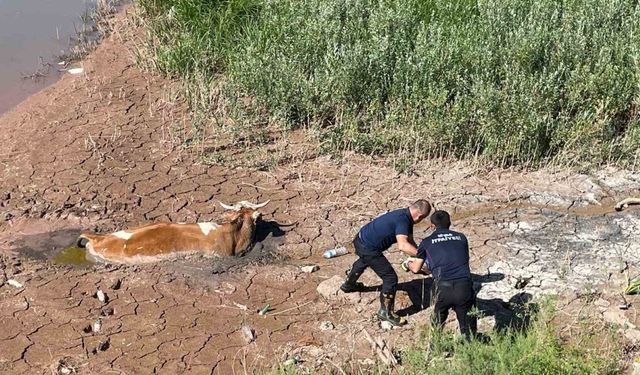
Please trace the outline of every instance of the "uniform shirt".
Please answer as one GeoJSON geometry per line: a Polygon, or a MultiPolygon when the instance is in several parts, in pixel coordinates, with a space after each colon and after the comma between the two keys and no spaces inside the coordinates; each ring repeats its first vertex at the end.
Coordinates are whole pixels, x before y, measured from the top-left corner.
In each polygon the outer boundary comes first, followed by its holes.
{"type": "Polygon", "coordinates": [[[413,220],[410,213],[409,208],[404,208],[391,211],[380,216],[375,219],[360,229],[359,236],[365,247],[366,255],[373,255],[380,254],[397,242],[396,235],[412,236],[413,232],[413,220]]]}
{"type": "Polygon", "coordinates": [[[419,244],[417,256],[425,261],[432,273],[434,280],[438,281],[459,279],[471,276],[469,265],[469,250],[467,238],[461,233],[445,229],[438,229],[419,244]]]}

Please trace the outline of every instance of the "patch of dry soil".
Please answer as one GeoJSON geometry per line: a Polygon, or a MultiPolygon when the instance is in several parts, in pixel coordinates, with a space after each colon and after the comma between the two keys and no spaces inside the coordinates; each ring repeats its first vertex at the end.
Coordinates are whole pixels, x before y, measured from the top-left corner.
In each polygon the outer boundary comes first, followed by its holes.
{"type": "MultiPolygon", "coordinates": [[[[385,332],[372,317],[377,307],[376,277],[369,270],[362,276],[372,291],[347,295],[335,291],[354,258],[353,254],[328,260],[320,256],[328,248],[349,242],[360,226],[384,211],[405,205],[423,196],[453,213],[455,228],[468,234],[472,249],[472,263],[485,330],[525,324],[517,313],[523,304],[549,293],[558,294],[570,317],[563,332],[569,334],[582,311],[593,310],[600,321],[623,325],[624,340],[638,341],[638,297],[628,298],[629,310],[618,310],[625,276],[638,274],[638,248],[639,210],[613,212],[614,199],[640,191],[640,174],[608,168],[591,175],[543,171],[524,173],[502,170],[480,171],[462,163],[424,164],[411,176],[398,175],[379,161],[351,155],[338,162],[327,157],[310,158],[304,151],[315,148],[301,132],[277,142],[291,156],[288,162],[266,171],[220,165],[205,165],[193,149],[185,149],[177,139],[188,132],[188,117],[184,104],[166,99],[174,84],[136,69],[131,51],[136,29],[127,19],[128,8],[118,16],[113,35],[83,62],[86,74],[66,77],[0,118],[0,371],[16,374],[60,373],[66,365],[79,373],[182,373],[245,374],[267,369],[296,354],[304,360],[299,366],[329,371],[341,367],[347,370],[369,367],[376,358],[360,331],[382,336],[396,350],[411,342],[428,318],[428,278],[402,273],[397,308],[410,319],[407,327],[385,332]],[[254,250],[246,258],[221,260],[194,257],[138,267],[113,266],[71,267],[50,262],[56,253],[73,243],[79,230],[109,231],[153,221],[206,222],[222,212],[216,201],[262,200],[270,199],[254,250]],[[248,344],[242,332],[243,325],[255,329],[256,341],[248,344]],[[319,264],[320,271],[310,274],[300,272],[301,264],[319,264]],[[274,309],[264,317],[255,312],[267,303],[274,309]],[[94,296],[98,288],[106,292],[108,300],[103,303],[94,296]],[[100,318],[101,329],[94,333],[90,326],[100,318]]],[[[417,239],[427,236],[424,224],[416,228],[417,239]]],[[[403,258],[394,250],[389,256],[397,265],[403,258]]]]}

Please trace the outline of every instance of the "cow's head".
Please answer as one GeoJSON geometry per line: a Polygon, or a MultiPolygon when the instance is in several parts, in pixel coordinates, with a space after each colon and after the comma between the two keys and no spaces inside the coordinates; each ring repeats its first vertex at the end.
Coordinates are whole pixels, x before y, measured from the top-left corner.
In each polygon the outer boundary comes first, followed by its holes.
{"type": "Polygon", "coordinates": [[[234,255],[241,255],[250,249],[254,239],[256,228],[256,224],[262,214],[258,209],[263,207],[270,202],[268,200],[257,205],[247,201],[241,201],[233,205],[228,205],[220,202],[221,206],[227,210],[222,217],[236,229],[234,230],[236,238],[234,250],[234,255]]]}
{"type": "Polygon", "coordinates": [[[254,222],[261,217],[261,213],[257,210],[265,206],[270,202],[268,200],[264,202],[259,204],[254,204],[250,202],[246,201],[241,201],[233,205],[227,205],[220,201],[222,207],[229,211],[222,215],[228,220],[232,221],[236,219],[241,216],[243,217],[249,215],[254,222]]]}

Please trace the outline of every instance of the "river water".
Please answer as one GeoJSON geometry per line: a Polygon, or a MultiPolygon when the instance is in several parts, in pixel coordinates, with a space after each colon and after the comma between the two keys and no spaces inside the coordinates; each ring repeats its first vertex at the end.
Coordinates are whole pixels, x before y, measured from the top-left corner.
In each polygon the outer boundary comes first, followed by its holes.
{"type": "Polygon", "coordinates": [[[58,56],[65,54],[74,43],[70,38],[76,35],[76,30],[82,30],[81,15],[94,6],[96,0],[0,0],[0,114],[12,108],[24,99],[59,79],[61,75],[58,56]],[[40,71],[37,77],[26,78],[40,71]]]}

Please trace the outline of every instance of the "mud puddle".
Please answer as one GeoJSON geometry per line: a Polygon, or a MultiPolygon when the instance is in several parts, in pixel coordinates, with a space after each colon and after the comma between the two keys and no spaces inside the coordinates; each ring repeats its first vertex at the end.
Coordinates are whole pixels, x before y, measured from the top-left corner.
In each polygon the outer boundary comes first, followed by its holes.
{"type": "Polygon", "coordinates": [[[63,73],[59,71],[58,56],[65,55],[74,43],[72,39],[83,28],[80,16],[95,7],[95,0],[32,0],[30,1],[0,1],[0,114],[5,112],[29,96],[58,80],[63,73]]]}
{"type": "MultiPolygon", "coordinates": [[[[615,204],[628,196],[614,198],[608,197],[596,202],[591,202],[586,205],[572,205],[566,208],[556,207],[548,205],[517,201],[505,203],[494,202],[474,205],[471,209],[457,209],[452,212],[452,220],[459,221],[481,217],[504,215],[506,212],[515,210],[528,211],[536,211],[545,216],[557,214],[568,214],[581,217],[595,217],[608,215],[618,213],[615,209],[615,204]]],[[[632,210],[637,209],[633,206],[629,206],[628,210],[632,210]]],[[[640,197],[640,194],[635,195],[640,197]]]]}
{"type": "Polygon", "coordinates": [[[54,264],[64,264],[76,266],[90,266],[96,264],[86,259],[86,250],[82,248],[75,246],[71,246],[64,249],[54,256],[52,260],[54,264]]]}

